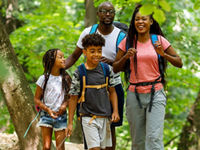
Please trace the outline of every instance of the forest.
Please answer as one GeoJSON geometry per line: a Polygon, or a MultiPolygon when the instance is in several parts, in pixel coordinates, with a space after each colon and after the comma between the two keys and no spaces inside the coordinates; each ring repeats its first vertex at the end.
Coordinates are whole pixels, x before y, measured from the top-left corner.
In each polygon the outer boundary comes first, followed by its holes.
{"type": "MultiPolygon", "coordinates": [[[[40,75],[43,74],[42,57],[47,50],[51,48],[58,48],[63,51],[66,59],[74,50],[78,39],[83,29],[97,22],[96,13],[98,5],[105,0],[4,0],[0,0],[0,97],[0,133],[6,133],[13,134],[15,131],[19,139],[20,149],[26,149],[31,146],[34,149],[41,149],[41,137],[40,132],[36,127],[34,122],[26,138],[22,138],[29,124],[36,115],[36,113],[33,99],[36,87],[35,83],[40,75]]],[[[164,126],[164,142],[166,150],[200,150],[200,67],[200,8],[200,0],[110,0],[114,6],[116,11],[115,20],[126,24],[129,26],[134,8],[137,3],[143,4],[143,14],[150,14],[154,12],[154,19],[158,21],[165,36],[182,59],[184,66],[180,69],[174,67],[168,63],[166,76],[167,84],[165,88],[167,99],[166,112],[164,126]]],[[[131,149],[131,140],[129,128],[124,112],[124,118],[123,126],[117,128],[117,150],[127,150],[131,149]]],[[[75,71],[76,67],[84,61],[84,57],[82,57],[70,68],[66,71],[71,75],[75,71]]],[[[76,143],[82,143],[80,132],[66,140],[76,143]]],[[[124,88],[126,91],[127,85],[123,80],[124,88]]],[[[124,73],[120,73],[123,79],[124,73]]]]}

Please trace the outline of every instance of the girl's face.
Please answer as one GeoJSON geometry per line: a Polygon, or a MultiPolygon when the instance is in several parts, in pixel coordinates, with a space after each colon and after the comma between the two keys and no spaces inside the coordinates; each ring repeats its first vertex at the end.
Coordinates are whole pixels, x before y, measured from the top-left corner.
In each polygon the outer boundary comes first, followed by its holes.
{"type": "Polygon", "coordinates": [[[136,31],[137,29],[138,34],[140,34],[149,33],[150,29],[150,27],[153,23],[153,20],[149,17],[151,16],[142,16],[139,11],[137,14],[136,12],[135,20],[134,20],[136,31]]]}
{"type": "Polygon", "coordinates": [[[57,54],[56,59],[54,65],[54,67],[56,67],[60,69],[64,69],[65,67],[65,62],[64,53],[59,50],[57,50],[57,54]]]}

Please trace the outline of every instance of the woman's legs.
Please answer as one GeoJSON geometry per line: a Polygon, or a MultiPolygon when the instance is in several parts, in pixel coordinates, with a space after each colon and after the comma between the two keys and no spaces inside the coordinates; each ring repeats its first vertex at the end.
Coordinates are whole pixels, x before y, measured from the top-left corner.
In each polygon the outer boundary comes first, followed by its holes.
{"type": "Polygon", "coordinates": [[[145,124],[145,109],[143,108],[141,109],[138,104],[135,94],[135,93],[128,91],[127,94],[126,111],[127,119],[129,123],[132,140],[132,150],[145,150],[145,135],[146,131],[145,124]]]}
{"type": "Polygon", "coordinates": [[[55,132],[56,146],[57,150],[65,150],[65,141],[63,141],[65,137],[65,130],[61,130],[59,131],[55,131],[55,132]]]}
{"type": "Polygon", "coordinates": [[[53,129],[49,127],[41,127],[42,132],[43,146],[43,150],[50,150],[51,146],[52,137],[52,133],[53,129]]]}
{"type": "Polygon", "coordinates": [[[147,107],[146,118],[146,143],[145,141],[146,146],[146,150],[164,150],[163,139],[163,133],[164,119],[165,113],[166,97],[163,90],[162,90],[155,92],[152,109],[151,112],[148,112],[149,107],[148,109],[147,107]]]}

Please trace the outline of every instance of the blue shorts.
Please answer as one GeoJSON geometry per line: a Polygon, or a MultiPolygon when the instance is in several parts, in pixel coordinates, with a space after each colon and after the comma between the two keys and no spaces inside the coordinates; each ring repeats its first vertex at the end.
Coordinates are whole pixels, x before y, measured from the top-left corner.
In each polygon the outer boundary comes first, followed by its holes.
{"type": "Polygon", "coordinates": [[[38,126],[48,127],[52,128],[56,131],[62,130],[66,128],[67,126],[67,115],[66,113],[62,115],[55,119],[51,118],[49,114],[47,112],[41,111],[40,115],[40,119],[37,125],[38,126]]]}

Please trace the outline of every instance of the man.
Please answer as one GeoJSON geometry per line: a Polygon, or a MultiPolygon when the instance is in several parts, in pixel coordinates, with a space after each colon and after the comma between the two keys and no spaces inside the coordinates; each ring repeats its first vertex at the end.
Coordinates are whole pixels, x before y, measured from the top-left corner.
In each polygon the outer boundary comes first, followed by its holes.
{"type": "MultiPolygon", "coordinates": [[[[105,40],[105,45],[102,49],[102,56],[101,61],[106,63],[112,66],[112,64],[115,59],[117,51],[117,46],[116,44],[118,40],[118,36],[121,30],[113,25],[113,22],[115,14],[115,10],[113,6],[110,2],[104,2],[99,5],[98,9],[97,14],[99,20],[99,24],[95,32],[100,34],[101,35],[102,35],[105,40]]],[[[113,146],[112,146],[111,150],[115,150],[116,144],[115,126],[120,126],[122,125],[123,117],[124,94],[121,82],[120,74],[115,74],[115,79],[119,81],[120,85],[119,83],[115,88],[117,94],[118,100],[118,107],[120,119],[120,121],[111,125],[112,139],[113,146]]],[[[82,44],[82,38],[86,35],[91,33],[91,31],[92,27],[87,27],[89,28],[84,29],[79,38],[75,51],[67,58],[66,63],[66,69],[72,66],[82,54],[83,47],[82,44]]]]}

